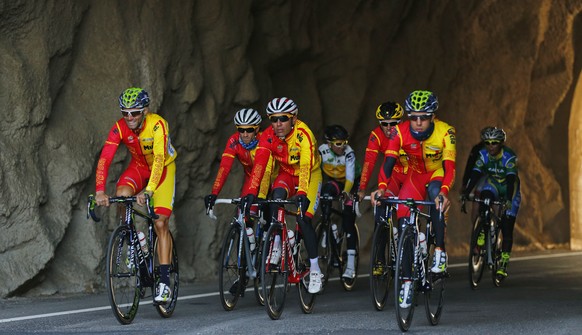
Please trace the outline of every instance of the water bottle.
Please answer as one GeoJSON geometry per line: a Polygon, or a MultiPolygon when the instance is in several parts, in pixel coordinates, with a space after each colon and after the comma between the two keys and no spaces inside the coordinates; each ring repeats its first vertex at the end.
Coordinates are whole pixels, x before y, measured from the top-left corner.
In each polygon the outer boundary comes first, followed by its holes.
{"type": "Polygon", "coordinates": [[[321,242],[321,246],[322,248],[326,248],[327,237],[326,236],[326,231],[324,231],[322,235],[321,242]]]}
{"type": "Polygon", "coordinates": [[[426,257],[428,253],[427,247],[427,243],[425,234],[423,232],[419,232],[419,240],[420,250],[423,257],[426,257]]]}
{"type": "Polygon", "coordinates": [[[288,239],[290,247],[294,247],[295,243],[295,238],[294,231],[293,231],[289,229],[287,230],[288,238],[288,239]]]}
{"type": "Polygon", "coordinates": [[[396,242],[396,246],[398,242],[398,229],[397,227],[393,227],[393,233],[394,241],[396,242]]]}
{"type": "Polygon", "coordinates": [[[255,249],[255,238],[254,233],[252,228],[248,227],[246,228],[246,232],[249,242],[250,246],[250,250],[252,253],[255,249]]]}
{"type": "Polygon", "coordinates": [[[144,233],[140,231],[138,231],[138,236],[139,242],[142,252],[144,255],[144,257],[148,257],[149,253],[149,250],[146,238],[144,233]]]}
{"type": "Polygon", "coordinates": [[[336,224],[332,224],[332,230],[333,236],[338,243],[339,243],[340,239],[339,234],[337,227],[337,225],[336,224]]]}

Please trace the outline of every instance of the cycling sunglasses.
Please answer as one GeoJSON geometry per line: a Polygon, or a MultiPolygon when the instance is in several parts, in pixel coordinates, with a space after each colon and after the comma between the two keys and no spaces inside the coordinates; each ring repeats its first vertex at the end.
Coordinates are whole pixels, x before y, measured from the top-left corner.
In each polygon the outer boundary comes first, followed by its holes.
{"type": "Polygon", "coordinates": [[[418,120],[423,121],[429,120],[432,118],[433,114],[429,114],[417,115],[408,114],[408,118],[412,121],[418,120]]]}
{"type": "Polygon", "coordinates": [[[237,127],[238,132],[241,133],[252,133],[256,131],[257,127],[237,127]]]}
{"type": "Polygon", "coordinates": [[[400,121],[381,121],[379,122],[381,126],[385,127],[389,127],[390,125],[390,127],[395,126],[400,123],[398,122],[400,121]]]}
{"type": "Polygon", "coordinates": [[[293,117],[288,115],[283,115],[281,116],[273,116],[269,117],[269,118],[272,123],[276,123],[280,121],[281,122],[286,122],[288,121],[293,117]]]}
{"type": "Polygon", "coordinates": [[[137,117],[143,113],[144,109],[142,108],[143,109],[133,110],[121,110],[123,117],[127,117],[131,115],[133,117],[137,117]]]}
{"type": "Polygon", "coordinates": [[[346,140],[332,140],[334,141],[330,141],[334,146],[338,147],[342,147],[348,144],[348,141],[346,140]]]}
{"type": "Polygon", "coordinates": [[[483,142],[487,145],[498,145],[502,142],[494,140],[489,140],[491,141],[485,141],[483,142]]]}

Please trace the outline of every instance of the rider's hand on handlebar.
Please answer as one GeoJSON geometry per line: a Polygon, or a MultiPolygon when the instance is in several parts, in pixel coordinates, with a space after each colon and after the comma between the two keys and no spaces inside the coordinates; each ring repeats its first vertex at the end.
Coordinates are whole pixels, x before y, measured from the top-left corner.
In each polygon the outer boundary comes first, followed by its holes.
{"type": "Polygon", "coordinates": [[[381,203],[376,201],[376,199],[381,197],[384,196],[385,190],[383,189],[377,189],[377,190],[372,192],[370,196],[370,200],[372,204],[372,206],[377,206],[381,205],[381,203]]]}
{"type": "Polygon", "coordinates": [[[450,205],[450,202],[448,198],[444,193],[440,192],[436,198],[435,199],[436,208],[439,209],[441,209],[443,213],[447,211],[450,205]],[[442,207],[441,204],[441,197],[442,199],[442,207]]]}
{"type": "Polygon", "coordinates": [[[143,191],[136,195],[136,200],[138,205],[143,206],[146,204],[146,193],[148,197],[150,199],[151,199],[153,195],[153,192],[144,190],[143,191]]]}
{"type": "Polygon", "coordinates": [[[245,216],[249,216],[250,214],[250,209],[255,200],[255,196],[253,194],[249,194],[247,195],[241,199],[239,206],[240,210],[243,211],[244,209],[243,215],[245,216]]]}
{"type": "Polygon", "coordinates": [[[304,215],[308,208],[310,203],[310,201],[307,197],[306,195],[300,194],[302,195],[298,195],[295,200],[297,206],[301,208],[302,213],[300,214],[304,215]]]}
{"type": "Polygon", "coordinates": [[[100,192],[96,192],[95,197],[95,202],[97,206],[104,206],[108,207],[110,205],[109,200],[109,196],[102,191],[98,191],[100,192]]]}
{"type": "Polygon", "coordinates": [[[217,199],[217,195],[213,194],[208,194],[210,195],[205,196],[204,201],[207,214],[208,214],[209,210],[210,210],[214,207],[216,199],[217,199]]]}

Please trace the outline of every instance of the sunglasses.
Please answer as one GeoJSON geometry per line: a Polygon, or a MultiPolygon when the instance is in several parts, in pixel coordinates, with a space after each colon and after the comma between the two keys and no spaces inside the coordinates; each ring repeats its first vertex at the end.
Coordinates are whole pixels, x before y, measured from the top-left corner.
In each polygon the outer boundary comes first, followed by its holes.
{"type": "Polygon", "coordinates": [[[237,127],[238,132],[241,133],[252,133],[256,131],[257,127],[237,127]]]}
{"type": "Polygon", "coordinates": [[[408,114],[408,118],[412,121],[418,120],[420,121],[424,121],[429,120],[432,118],[433,114],[416,115],[408,114]]]}
{"type": "Polygon", "coordinates": [[[284,115],[280,116],[273,116],[269,117],[269,118],[272,123],[276,123],[280,121],[281,122],[285,122],[289,121],[291,117],[287,115],[284,115]]]}
{"type": "Polygon", "coordinates": [[[380,121],[380,125],[384,127],[390,127],[388,126],[392,127],[397,125],[398,123],[399,125],[399,121],[380,121]]]}
{"type": "Polygon", "coordinates": [[[130,110],[132,111],[126,110],[121,110],[123,117],[127,117],[131,115],[133,117],[137,117],[143,113],[144,109],[140,109],[136,110],[130,110]]]}
{"type": "Polygon", "coordinates": [[[342,147],[346,145],[347,145],[348,141],[346,140],[336,140],[334,141],[330,141],[334,146],[338,147],[342,147]]]}
{"type": "Polygon", "coordinates": [[[483,142],[487,145],[498,145],[502,142],[498,141],[485,141],[483,142]]]}

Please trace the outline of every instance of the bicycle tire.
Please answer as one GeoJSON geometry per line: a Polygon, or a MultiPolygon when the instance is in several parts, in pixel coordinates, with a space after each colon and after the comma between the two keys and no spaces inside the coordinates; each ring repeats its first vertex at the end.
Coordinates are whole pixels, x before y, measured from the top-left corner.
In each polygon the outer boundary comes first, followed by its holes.
{"type": "Polygon", "coordinates": [[[427,319],[432,326],[436,325],[439,323],[444,303],[444,296],[447,273],[434,273],[430,272],[429,261],[433,259],[436,247],[434,235],[427,233],[427,244],[429,248],[428,256],[424,260],[424,265],[427,272],[426,275],[426,279],[428,283],[427,287],[430,289],[424,289],[425,310],[427,319]]]}
{"type": "MultiPolygon", "coordinates": [[[[259,305],[264,306],[265,303],[261,278],[260,272],[262,268],[262,258],[263,236],[263,231],[259,230],[258,235],[255,236],[256,242],[256,246],[253,257],[254,257],[254,267],[257,272],[257,274],[253,282],[254,291],[256,300],[259,305]]],[[[257,222],[257,228],[258,230],[260,225],[257,222]]]]}
{"type": "Polygon", "coordinates": [[[374,231],[372,241],[372,249],[370,255],[369,279],[372,299],[375,309],[379,311],[383,310],[389,295],[389,290],[393,277],[394,264],[392,264],[391,250],[392,246],[391,244],[392,238],[388,238],[391,236],[391,230],[389,226],[384,224],[379,224],[374,231]],[[375,270],[376,270],[382,274],[374,274],[375,270]]]}
{"type": "MultiPolygon", "coordinates": [[[[168,318],[171,317],[175,309],[177,303],[179,291],[179,269],[177,252],[174,239],[170,231],[170,236],[172,247],[171,262],[169,271],[170,285],[169,285],[172,293],[170,301],[164,304],[155,304],[157,312],[164,318],[168,318]]],[[[159,276],[159,263],[157,255],[157,237],[154,246],[154,264],[155,268],[154,273],[156,274],[155,281],[157,284],[159,276]]]]}
{"type": "MultiPolygon", "coordinates": [[[[501,263],[502,243],[503,238],[501,228],[499,225],[496,225],[496,233],[495,240],[492,244],[493,249],[492,252],[494,256],[493,260],[492,275],[492,280],[495,287],[500,287],[504,279],[504,277],[500,275],[497,275],[497,271],[498,271],[501,263]]],[[[495,224],[495,220],[492,220],[491,224],[495,224]]]]}
{"type": "Polygon", "coordinates": [[[136,316],[138,310],[140,298],[140,273],[136,254],[131,258],[131,247],[130,239],[131,231],[127,226],[123,225],[117,227],[112,233],[109,240],[107,252],[106,277],[106,285],[110,304],[113,312],[117,320],[122,324],[130,324],[136,316]]]}
{"type": "Polygon", "coordinates": [[[399,328],[405,333],[410,327],[412,320],[416,303],[418,283],[418,275],[416,267],[413,260],[414,258],[415,240],[414,231],[414,227],[407,225],[399,237],[399,243],[396,264],[394,282],[396,318],[399,328]],[[410,294],[412,294],[412,300],[410,306],[406,307],[401,307],[399,302],[400,292],[405,280],[411,280],[410,289],[410,294]],[[404,266],[406,266],[404,259],[405,254],[409,255],[409,262],[408,266],[411,266],[411,278],[404,278],[404,266]]]}
{"type": "Polygon", "coordinates": [[[470,243],[469,247],[468,272],[468,277],[471,289],[476,289],[482,277],[484,271],[486,260],[486,249],[477,246],[477,241],[479,233],[483,229],[483,225],[480,217],[477,217],[473,225],[470,243]]]}
{"type": "Polygon", "coordinates": [[[324,273],[323,284],[324,289],[329,279],[329,276],[333,267],[331,265],[331,250],[330,246],[331,240],[329,239],[330,233],[329,225],[327,225],[320,221],[316,228],[316,232],[318,247],[318,261],[322,275],[324,273]]]}
{"type": "MultiPolygon", "coordinates": [[[[288,281],[288,266],[282,251],[280,259],[275,264],[271,264],[271,254],[272,248],[275,243],[275,237],[278,236],[282,240],[282,224],[273,221],[269,229],[263,245],[263,250],[261,278],[265,300],[265,307],[270,318],[274,320],[279,319],[283,310],[286,297],[288,281]]],[[[280,250],[284,250],[285,245],[281,242],[280,250]]]]}
{"type": "MultiPolygon", "coordinates": [[[[240,271],[238,264],[238,258],[240,235],[240,228],[236,222],[231,225],[224,239],[223,243],[218,271],[219,277],[219,293],[221,304],[226,311],[230,311],[233,310],[237,303],[242,289],[240,271]],[[235,291],[234,295],[231,290],[235,291]]],[[[240,256],[244,258],[244,249],[240,256]]]]}
{"type": "Polygon", "coordinates": [[[357,225],[355,225],[356,243],[356,252],[354,262],[355,274],[355,278],[347,278],[343,277],[343,273],[344,273],[347,267],[347,262],[348,257],[347,252],[347,234],[344,234],[342,243],[340,247],[342,256],[340,264],[341,264],[340,273],[340,280],[345,291],[351,291],[354,287],[358,276],[359,260],[360,248],[359,230],[357,225]]]}
{"type": "Polygon", "coordinates": [[[315,299],[318,294],[313,294],[309,293],[308,289],[309,285],[309,278],[310,260],[305,245],[304,240],[301,240],[298,246],[297,255],[295,255],[296,270],[300,274],[301,278],[297,286],[300,299],[300,303],[303,313],[307,314],[311,314],[313,310],[315,299]]]}

